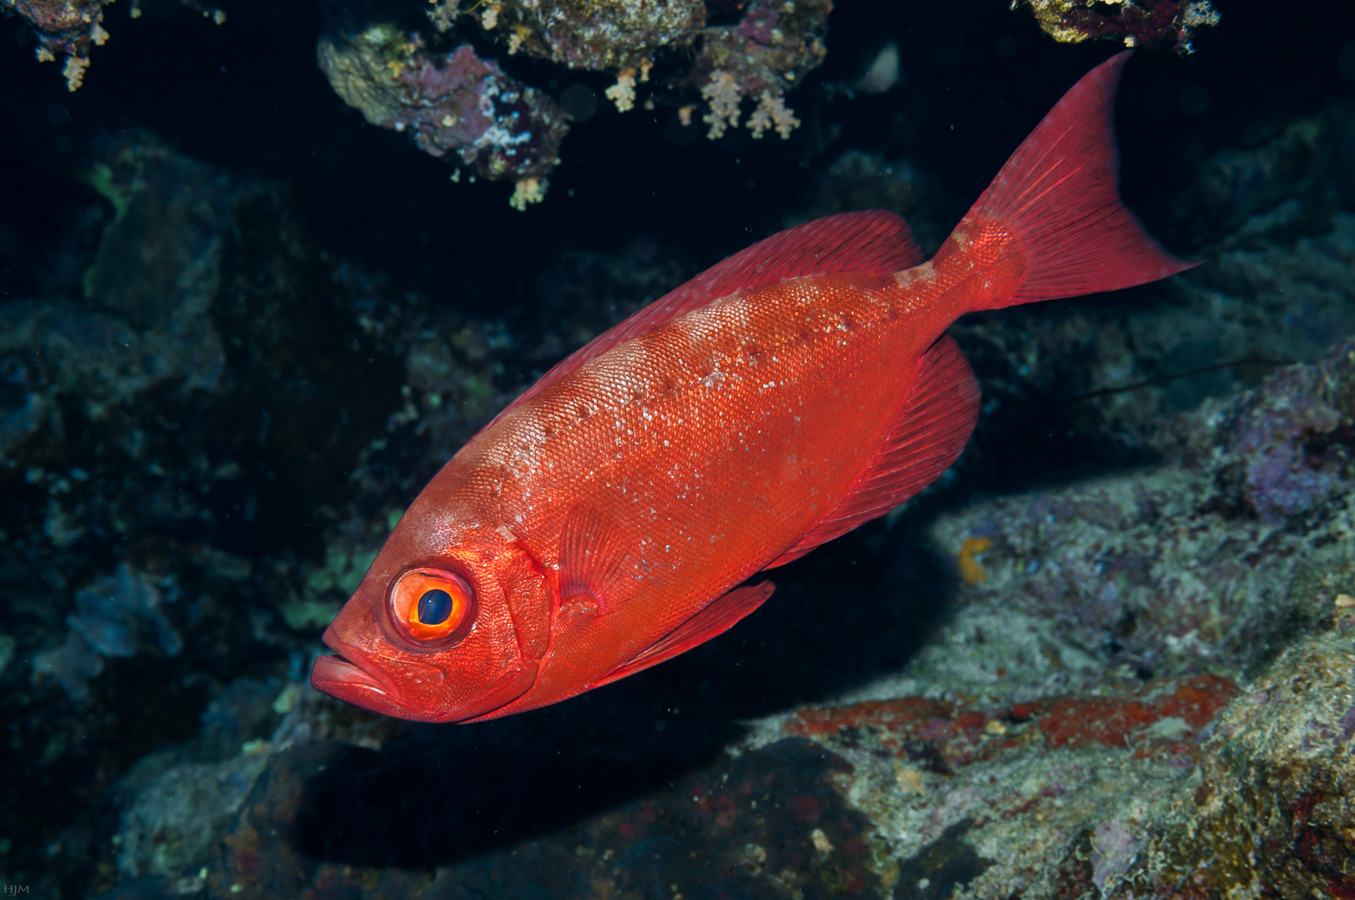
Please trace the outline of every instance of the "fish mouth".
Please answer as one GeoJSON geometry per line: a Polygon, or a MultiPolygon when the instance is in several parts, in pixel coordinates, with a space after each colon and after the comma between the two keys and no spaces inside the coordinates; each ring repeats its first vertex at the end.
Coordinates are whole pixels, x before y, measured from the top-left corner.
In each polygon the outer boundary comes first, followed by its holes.
{"type": "Polygon", "coordinates": [[[320,656],[314,662],[311,674],[311,684],[316,689],[345,701],[363,705],[360,698],[363,694],[392,699],[395,692],[390,685],[363,665],[366,661],[358,651],[340,641],[327,629],[322,641],[337,654],[320,656]]]}

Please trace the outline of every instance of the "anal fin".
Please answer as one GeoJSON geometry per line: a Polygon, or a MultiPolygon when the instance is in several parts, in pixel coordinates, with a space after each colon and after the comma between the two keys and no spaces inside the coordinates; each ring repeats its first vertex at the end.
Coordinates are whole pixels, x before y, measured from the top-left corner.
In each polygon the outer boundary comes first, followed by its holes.
{"type": "Polygon", "coordinates": [[[681,625],[596,682],[591,687],[607,684],[661,663],[721,634],[759,607],[773,593],[774,585],[770,582],[762,582],[755,585],[739,587],[719,597],[681,625]]]}
{"type": "Polygon", "coordinates": [[[882,444],[855,487],[832,512],[765,568],[788,564],[823,543],[840,536],[871,519],[883,515],[915,495],[942,474],[959,457],[977,421],[979,410],[979,386],[955,339],[944,335],[923,354],[913,387],[905,403],[899,408],[882,444]]]}

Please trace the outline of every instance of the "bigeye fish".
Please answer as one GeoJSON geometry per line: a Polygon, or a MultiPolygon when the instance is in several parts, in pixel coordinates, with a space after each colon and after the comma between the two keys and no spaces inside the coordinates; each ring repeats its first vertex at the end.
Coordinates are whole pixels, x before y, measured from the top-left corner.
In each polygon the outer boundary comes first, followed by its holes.
{"type": "Polygon", "coordinates": [[[836,215],[789,229],[737,253],[628,318],[558,364],[465,445],[427,485],[395,528],[355,593],[323,635],[334,653],[317,659],[310,680],[317,689],[372,711],[414,720],[465,722],[495,718],[551,704],[644,670],[719,635],[768,600],[772,584],[746,581],[890,511],[936,479],[960,454],[979,416],[979,386],[947,327],[964,313],[1113,290],[1161,279],[1190,267],[1153,240],[1120,199],[1111,106],[1128,53],[1119,54],[1082,77],[1023,142],[932,259],[924,259],[903,219],[883,210],[836,215]]]}

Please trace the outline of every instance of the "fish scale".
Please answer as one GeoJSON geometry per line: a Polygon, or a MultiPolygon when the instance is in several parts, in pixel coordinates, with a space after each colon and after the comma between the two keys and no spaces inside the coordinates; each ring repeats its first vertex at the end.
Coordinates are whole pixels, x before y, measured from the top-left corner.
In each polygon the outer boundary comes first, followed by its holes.
{"type": "MultiPolygon", "coordinates": [[[[619,372],[635,372],[636,355],[626,343],[590,362],[496,424],[486,441],[512,443],[519,431],[539,431],[542,419],[560,426],[539,449],[542,460],[557,460],[532,480],[532,496],[587,498],[629,534],[643,534],[618,573],[596,588],[605,598],[606,613],[634,621],[626,629],[627,649],[648,646],[718,596],[784,552],[857,477],[906,393],[899,384],[906,376],[895,361],[915,343],[929,344],[935,336],[915,335],[874,296],[885,284],[864,285],[859,277],[834,275],[805,280],[793,289],[757,291],[711,305],[642,338],[643,367],[682,373],[662,391],[617,390],[619,372]],[[788,308],[802,307],[807,296],[822,310],[806,320],[784,314],[788,308]],[[771,381],[789,402],[765,402],[764,384],[771,381]],[[830,381],[817,376],[832,363],[844,377],[830,381]],[[572,414],[581,402],[598,410],[582,420],[572,414]],[[846,311],[857,321],[845,332],[837,326],[846,311]],[[692,553],[700,556],[700,572],[694,577],[689,564],[692,553]],[[742,352],[750,343],[761,348],[756,360],[742,352]],[[622,445],[612,446],[617,433],[628,434],[622,445]],[[845,358],[840,342],[854,341],[845,358]],[[721,322],[740,321],[737,333],[721,322]],[[856,412],[842,418],[844,405],[856,412]]],[[[511,482],[494,509],[529,522],[517,537],[539,557],[558,559],[561,521],[572,509],[566,502],[515,501],[511,482]]],[[[593,622],[579,615],[559,627],[552,651],[587,658],[593,622]]],[[[598,653],[594,679],[606,675],[617,661],[598,653]]],[[[466,466],[482,465],[474,455],[467,455],[466,466]]]]}

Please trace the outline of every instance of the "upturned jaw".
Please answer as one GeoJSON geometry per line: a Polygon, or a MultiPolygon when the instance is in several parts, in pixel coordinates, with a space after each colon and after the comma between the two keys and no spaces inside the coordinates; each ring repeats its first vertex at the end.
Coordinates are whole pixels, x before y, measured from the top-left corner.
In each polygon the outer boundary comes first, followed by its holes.
{"type": "Polygon", "coordinates": [[[386,714],[401,715],[391,710],[399,709],[398,691],[379,674],[380,670],[370,664],[362,654],[336,637],[331,626],[324,634],[323,640],[337,655],[320,656],[314,662],[310,678],[311,684],[315,689],[357,706],[386,714]]]}
{"type": "Polygon", "coordinates": [[[374,648],[347,642],[341,635],[354,627],[346,608],[324,633],[323,642],[337,654],[317,657],[310,675],[311,685],[317,690],[365,710],[402,719],[427,722],[454,722],[495,717],[500,709],[528,691],[534,683],[538,669],[536,662],[504,658],[497,669],[473,675],[447,672],[432,654],[426,661],[387,651],[379,640],[374,648]],[[460,690],[449,684],[451,678],[459,678],[460,690]]]}

